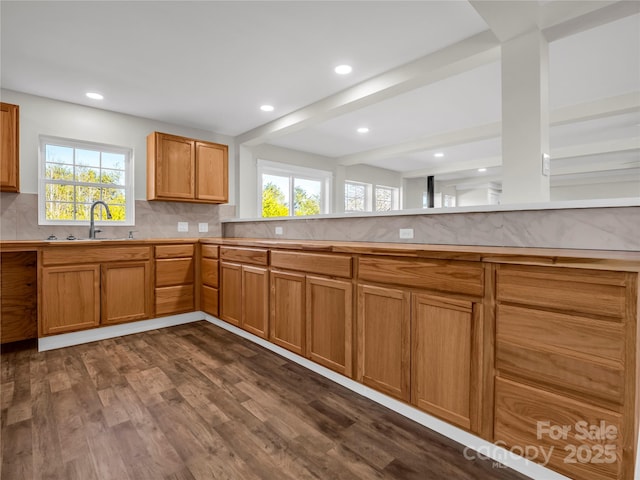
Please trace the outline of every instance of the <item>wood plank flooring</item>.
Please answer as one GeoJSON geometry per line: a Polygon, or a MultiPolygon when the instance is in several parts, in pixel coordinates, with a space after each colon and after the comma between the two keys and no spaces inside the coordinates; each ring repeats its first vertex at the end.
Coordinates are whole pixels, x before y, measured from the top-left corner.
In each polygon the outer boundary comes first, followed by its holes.
{"type": "Polygon", "coordinates": [[[25,479],[103,480],[298,479],[423,479],[523,480],[527,478],[506,468],[494,468],[491,461],[465,460],[460,445],[277,355],[206,322],[195,323],[41,353],[33,346],[4,348],[1,357],[1,480],[25,479]]]}

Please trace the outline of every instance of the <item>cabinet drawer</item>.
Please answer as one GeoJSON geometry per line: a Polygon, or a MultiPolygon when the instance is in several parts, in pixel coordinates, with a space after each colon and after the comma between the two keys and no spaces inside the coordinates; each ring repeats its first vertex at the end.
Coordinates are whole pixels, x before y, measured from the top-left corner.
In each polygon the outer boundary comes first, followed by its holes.
{"type": "Polygon", "coordinates": [[[603,317],[615,321],[619,321],[625,317],[625,298],[626,276],[623,272],[599,271],[566,268],[517,266],[501,265],[497,272],[497,301],[525,305],[579,315],[603,317]]]}
{"type": "Polygon", "coordinates": [[[42,251],[42,265],[67,264],[100,263],[119,261],[146,260],[150,258],[150,247],[148,246],[86,246],[63,246],[65,247],[44,248],[42,251]]]}
{"type": "Polygon", "coordinates": [[[201,261],[201,282],[206,285],[216,288],[218,287],[218,260],[207,258],[203,258],[201,261]]]}
{"type": "Polygon", "coordinates": [[[187,244],[185,245],[159,245],[155,247],[155,258],[173,258],[188,257],[192,257],[194,253],[194,244],[187,244]]]}
{"type": "Polygon", "coordinates": [[[176,259],[166,259],[156,260],[156,277],[155,286],[159,287],[184,284],[190,284],[194,282],[194,271],[193,264],[194,260],[191,258],[178,258],[176,259]]]}
{"type": "Polygon", "coordinates": [[[156,316],[185,312],[189,312],[194,310],[194,289],[193,285],[181,285],[177,286],[158,288],[155,289],[155,312],[156,316]]]}
{"type": "Polygon", "coordinates": [[[220,247],[220,258],[227,261],[236,262],[259,265],[268,265],[268,249],[250,248],[220,247]]]}
{"type": "Polygon", "coordinates": [[[216,245],[202,245],[201,248],[201,256],[207,258],[213,258],[217,259],[219,256],[219,247],[216,245]]]}
{"type": "Polygon", "coordinates": [[[219,298],[218,293],[218,289],[209,287],[204,285],[201,288],[201,310],[211,315],[217,316],[219,312],[218,305],[219,298]]]}
{"type": "Polygon", "coordinates": [[[483,296],[483,268],[480,263],[463,261],[431,260],[414,259],[410,260],[389,258],[369,257],[364,256],[359,259],[359,279],[388,284],[393,284],[411,287],[478,296],[483,296]]]}
{"type": "Polygon", "coordinates": [[[271,265],[279,268],[306,272],[310,273],[349,278],[352,276],[352,259],[349,255],[305,253],[275,250],[271,252],[271,265]]]}
{"type": "Polygon", "coordinates": [[[538,454],[537,461],[542,462],[542,450],[546,455],[551,451],[549,465],[560,472],[577,480],[607,480],[621,478],[624,438],[633,432],[624,432],[621,415],[598,407],[497,377],[495,387],[496,394],[495,408],[494,441],[506,443],[506,448],[532,446],[538,454]],[[607,433],[609,437],[599,440],[592,440],[588,437],[584,438],[584,429],[589,427],[598,429],[602,434],[607,433]],[[566,438],[556,434],[561,427],[566,429],[566,438]],[[611,463],[606,463],[607,455],[611,455],[611,463]],[[548,431],[553,426],[554,435],[548,431]],[[610,453],[603,455],[603,450],[610,453]]]}

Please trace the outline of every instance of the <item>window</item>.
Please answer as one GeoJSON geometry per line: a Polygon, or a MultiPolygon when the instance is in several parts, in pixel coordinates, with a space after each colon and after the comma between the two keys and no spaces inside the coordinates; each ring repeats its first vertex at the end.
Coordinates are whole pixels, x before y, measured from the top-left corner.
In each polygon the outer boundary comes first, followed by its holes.
{"type": "Polygon", "coordinates": [[[134,225],[133,171],[132,166],[132,150],[128,148],[104,145],[80,141],[42,136],[40,140],[39,223],[45,225],[65,225],[84,224],[90,220],[90,207],[95,200],[102,200],[109,206],[112,217],[111,221],[107,219],[104,207],[96,208],[96,219],[104,224],[119,225],[134,225]]]}
{"type": "Polygon", "coordinates": [[[260,203],[259,207],[262,217],[301,216],[329,213],[329,200],[331,188],[331,172],[260,160],[258,160],[258,182],[260,203]]]}
{"type": "Polygon", "coordinates": [[[375,188],[375,211],[384,211],[399,210],[399,189],[395,187],[380,186],[378,184],[375,188]]]}
{"type": "Polygon", "coordinates": [[[345,212],[359,212],[370,211],[371,185],[369,184],[347,181],[345,184],[345,212]]]}

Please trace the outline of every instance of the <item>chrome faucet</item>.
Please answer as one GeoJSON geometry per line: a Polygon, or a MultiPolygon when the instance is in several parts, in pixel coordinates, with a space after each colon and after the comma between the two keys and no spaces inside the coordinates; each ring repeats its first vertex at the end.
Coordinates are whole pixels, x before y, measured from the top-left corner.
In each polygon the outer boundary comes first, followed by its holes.
{"type": "Polygon", "coordinates": [[[90,208],[90,222],[89,239],[96,239],[96,233],[101,232],[101,230],[95,228],[94,217],[94,210],[96,205],[100,204],[104,206],[106,210],[107,218],[111,220],[112,216],[110,210],[108,206],[104,201],[99,200],[93,202],[90,208]]]}

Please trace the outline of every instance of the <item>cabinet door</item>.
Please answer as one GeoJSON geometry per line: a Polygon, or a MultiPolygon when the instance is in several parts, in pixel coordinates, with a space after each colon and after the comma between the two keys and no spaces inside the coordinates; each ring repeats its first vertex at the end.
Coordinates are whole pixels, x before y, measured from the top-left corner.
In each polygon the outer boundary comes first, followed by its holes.
{"type": "Polygon", "coordinates": [[[238,264],[220,262],[220,318],[236,326],[240,326],[242,311],[242,266],[238,264]]]}
{"type": "Polygon", "coordinates": [[[100,324],[100,267],[97,263],[91,265],[50,267],[42,268],[42,287],[41,291],[42,299],[41,319],[42,323],[42,335],[48,335],[62,333],[96,327],[100,324]]]}
{"type": "Polygon", "coordinates": [[[0,191],[11,192],[19,192],[19,107],[15,105],[0,103],[0,121],[1,125],[0,140],[0,191]]]}
{"type": "Polygon", "coordinates": [[[477,311],[472,302],[420,294],[415,294],[413,300],[412,329],[412,403],[417,407],[467,429],[471,428],[472,360],[474,353],[473,340],[477,311]]]}
{"type": "Polygon", "coordinates": [[[263,338],[268,337],[268,300],[269,296],[268,279],[268,273],[267,269],[258,267],[242,266],[242,328],[250,332],[263,338]]]}
{"type": "Polygon", "coordinates": [[[156,157],[155,171],[156,175],[156,195],[161,198],[194,199],[195,195],[195,153],[193,140],[176,136],[161,134],[157,134],[156,157]]]}
{"type": "Polygon", "coordinates": [[[271,271],[270,324],[270,340],[275,344],[301,355],[305,355],[305,275],[271,271]]]}
{"type": "Polygon", "coordinates": [[[196,142],[195,146],[196,150],[195,163],[196,161],[196,198],[202,200],[206,200],[217,203],[226,203],[228,200],[228,154],[227,146],[202,142],[196,142]]]}
{"type": "Polygon", "coordinates": [[[405,401],[410,401],[410,294],[402,290],[364,285],[358,285],[357,349],[357,379],[363,383],[384,393],[405,401]]]}
{"type": "Polygon", "coordinates": [[[339,373],[350,377],[352,373],[352,287],[351,282],[318,277],[306,276],[306,345],[308,358],[339,373]]]}
{"type": "Polygon", "coordinates": [[[101,323],[106,325],[150,318],[152,314],[152,296],[151,265],[149,260],[144,262],[123,262],[103,264],[101,273],[102,279],[101,323]]]}

